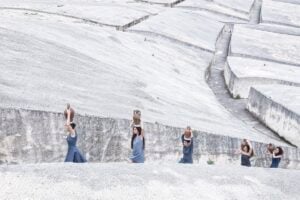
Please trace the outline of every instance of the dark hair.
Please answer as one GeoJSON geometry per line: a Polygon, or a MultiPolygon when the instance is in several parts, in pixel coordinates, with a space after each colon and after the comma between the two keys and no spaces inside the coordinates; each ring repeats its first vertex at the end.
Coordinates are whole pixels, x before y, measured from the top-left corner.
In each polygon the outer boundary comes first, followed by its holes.
{"type": "Polygon", "coordinates": [[[71,129],[75,129],[76,125],[76,124],[72,122],[71,124],[70,122],[70,126],[73,128],[71,129]]]}
{"type": "Polygon", "coordinates": [[[247,152],[248,154],[250,150],[250,146],[247,144],[243,145],[242,143],[241,148],[241,150],[245,151],[243,150],[246,146],[247,148],[247,152]]]}
{"type": "Polygon", "coordinates": [[[275,153],[276,156],[281,155],[283,155],[284,152],[282,148],[281,147],[277,147],[279,151],[276,155],[275,153]]]}
{"type": "Polygon", "coordinates": [[[254,151],[252,150],[254,149],[250,149],[250,146],[246,140],[242,140],[247,143],[245,144],[241,144],[241,149],[243,152],[244,147],[247,147],[248,151],[247,149],[247,153],[251,152],[250,151],[250,150],[252,151],[250,157],[254,156],[254,151]]]}
{"type": "MultiPolygon", "coordinates": [[[[142,132],[142,128],[140,127],[136,127],[134,126],[132,130],[134,130],[135,127],[138,131],[138,134],[136,134],[132,134],[131,143],[131,149],[133,149],[133,144],[134,140],[136,137],[138,135],[140,136],[142,132]]],[[[145,149],[145,140],[143,136],[143,149],[145,149]]]]}

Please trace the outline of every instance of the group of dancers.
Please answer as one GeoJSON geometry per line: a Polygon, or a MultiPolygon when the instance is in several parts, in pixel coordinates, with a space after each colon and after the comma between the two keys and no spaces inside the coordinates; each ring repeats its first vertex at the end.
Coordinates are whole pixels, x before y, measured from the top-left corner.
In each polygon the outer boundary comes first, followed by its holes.
{"type": "MultiPolygon", "coordinates": [[[[133,110],[133,119],[130,126],[132,132],[131,143],[131,154],[129,158],[132,163],[145,163],[144,149],[145,151],[145,138],[144,131],[141,119],[141,112],[138,110],[133,110]]],[[[68,144],[68,151],[64,162],[69,162],[82,163],[87,162],[86,158],[84,157],[76,146],[77,138],[76,124],[73,121],[75,112],[68,103],[66,111],[64,113],[67,121],[65,125],[65,129],[67,133],[66,139],[68,144]]],[[[183,155],[179,162],[180,163],[193,164],[193,135],[191,127],[188,125],[181,137],[181,140],[183,148],[183,155]]],[[[254,156],[254,151],[250,141],[246,139],[243,139],[240,148],[235,153],[241,155],[241,165],[244,166],[251,167],[250,159],[254,156]]],[[[280,162],[283,155],[283,149],[272,144],[269,144],[266,153],[272,155],[272,161],[271,168],[278,168],[280,162]]]]}
{"type": "MultiPolygon", "coordinates": [[[[241,143],[240,149],[235,153],[241,154],[241,164],[242,166],[251,167],[251,163],[250,160],[254,155],[254,151],[250,141],[246,139],[243,139],[241,143]]],[[[272,156],[272,161],[270,167],[271,168],[278,168],[279,166],[279,164],[283,156],[283,150],[280,146],[276,147],[275,145],[270,143],[271,144],[268,144],[266,151],[266,153],[272,156]]]]}

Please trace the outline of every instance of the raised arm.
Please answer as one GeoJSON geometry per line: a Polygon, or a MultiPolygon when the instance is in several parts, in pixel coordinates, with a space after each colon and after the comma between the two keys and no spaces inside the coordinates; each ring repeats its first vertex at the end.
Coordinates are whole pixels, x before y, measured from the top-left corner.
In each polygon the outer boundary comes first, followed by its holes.
{"type": "Polygon", "coordinates": [[[252,149],[252,145],[250,141],[248,140],[246,140],[250,148],[251,149],[252,149]]]}
{"type": "Polygon", "coordinates": [[[248,153],[242,150],[239,152],[243,155],[245,155],[250,156],[251,154],[250,150],[248,153]]]}
{"type": "Polygon", "coordinates": [[[282,156],[283,155],[279,155],[275,156],[277,155],[273,152],[273,156],[272,154],[273,158],[281,158],[282,156]]]}
{"type": "Polygon", "coordinates": [[[69,109],[67,109],[67,123],[68,127],[70,124],[71,110],[69,109]]]}
{"type": "Polygon", "coordinates": [[[244,155],[251,156],[252,154],[252,152],[253,150],[251,146],[249,152],[246,152],[242,150],[240,150],[240,153],[244,155]]]}

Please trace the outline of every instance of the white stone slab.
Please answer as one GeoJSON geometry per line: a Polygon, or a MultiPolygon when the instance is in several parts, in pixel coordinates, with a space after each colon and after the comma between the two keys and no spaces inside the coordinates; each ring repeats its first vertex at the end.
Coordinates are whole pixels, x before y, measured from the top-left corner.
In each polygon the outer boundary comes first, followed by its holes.
{"type": "Polygon", "coordinates": [[[68,101],[75,106],[78,113],[117,118],[130,118],[133,109],[137,108],[142,110],[144,121],[156,122],[177,127],[184,127],[188,124],[200,130],[225,135],[240,137],[247,137],[253,140],[260,141],[270,140],[267,136],[263,136],[258,132],[251,130],[244,124],[230,114],[217,100],[207,84],[205,78],[205,72],[212,58],[211,54],[159,38],[154,38],[132,33],[120,32],[95,26],[66,18],[44,15],[27,15],[22,12],[0,12],[1,42],[0,62],[1,74],[1,81],[0,94],[2,107],[27,108],[37,110],[54,111],[61,112],[68,101]]]}
{"type": "Polygon", "coordinates": [[[224,18],[218,20],[223,21],[232,21],[236,22],[245,21],[249,20],[249,15],[246,13],[242,13],[232,9],[233,8],[225,7],[223,6],[218,3],[212,1],[202,0],[186,0],[176,6],[176,7],[194,10],[207,11],[213,13],[217,19],[220,14],[224,18]]]}
{"type": "Polygon", "coordinates": [[[248,13],[250,12],[250,8],[251,9],[254,2],[254,0],[212,0],[215,2],[226,7],[231,8],[235,10],[242,11],[248,13]]]}
{"type": "Polygon", "coordinates": [[[170,6],[175,4],[180,0],[135,0],[138,2],[148,3],[155,4],[159,4],[167,6],[170,6]]]}
{"type": "Polygon", "coordinates": [[[243,25],[236,25],[234,28],[231,40],[231,55],[234,55],[250,57],[283,63],[284,64],[291,64],[295,65],[300,66],[300,53],[299,55],[300,47],[300,37],[298,36],[282,34],[275,33],[259,30],[253,29],[243,25]]]}
{"type": "Polygon", "coordinates": [[[272,0],[274,1],[283,2],[296,4],[300,4],[300,0],[272,0]]]}
{"type": "Polygon", "coordinates": [[[153,6],[146,4],[139,3],[132,1],[121,0],[121,1],[106,0],[102,1],[90,0],[86,0],[83,2],[79,0],[51,0],[37,1],[27,0],[23,1],[13,0],[2,0],[0,3],[0,8],[13,8],[33,10],[34,11],[47,12],[59,15],[63,15],[85,19],[94,21],[99,23],[104,24],[115,26],[123,26],[133,21],[148,15],[152,15],[164,10],[165,8],[158,6],[153,6]]]}
{"type": "Polygon", "coordinates": [[[300,146],[300,87],[296,87],[279,85],[268,85],[266,86],[256,86],[251,89],[248,100],[248,110],[258,118],[270,128],[290,142],[295,145],[300,146]]]}
{"type": "Polygon", "coordinates": [[[288,26],[275,24],[263,23],[259,23],[261,24],[256,25],[258,24],[252,25],[248,25],[248,27],[259,30],[264,31],[270,32],[283,34],[290,35],[300,36],[300,29],[295,27],[288,26]]]}
{"type": "Polygon", "coordinates": [[[288,65],[285,65],[277,63],[247,58],[239,57],[228,57],[226,65],[224,71],[224,75],[227,86],[234,98],[238,97],[243,98],[247,98],[249,93],[250,87],[255,85],[276,84],[280,84],[293,85],[300,86],[300,67],[288,65]]]}
{"type": "Polygon", "coordinates": [[[263,3],[262,8],[262,12],[261,16],[262,18],[262,22],[267,23],[272,23],[284,25],[293,26],[300,28],[300,5],[296,4],[287,3],[268,0],[264,0],[263,3]]]}
{"type": "Polygon", "coordinates": [[[141,23],[129,29],[134,30],[154,33],[179,40],[186,43],[206,49],[211,51],[215,51],[215,43],[224,25],[221,23],[214,20],[209,19],[195,12],[187,10],[178,9],[174,8],[174,9],[169,10],[152,17],[141,23]]]}

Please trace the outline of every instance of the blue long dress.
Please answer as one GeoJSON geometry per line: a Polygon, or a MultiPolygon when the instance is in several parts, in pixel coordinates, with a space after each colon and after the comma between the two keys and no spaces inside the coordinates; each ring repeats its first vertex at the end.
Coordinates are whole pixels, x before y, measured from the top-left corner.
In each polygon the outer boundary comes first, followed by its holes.
{"type": "Polygon", "coordinates": [[[131,162],[138,163],[144,163],[144,154],[143,143],[143,139],[139,136],[135,137],[135,138],[133,142],[133,146],[132,155],[131,154],[130,159],[133,161],[131,162]]]}
{"type": "MultiPolygon", "coordinates": [[[[187,146],[183,146],[183,158],[180,158],[182,159],[178,162],[181,163],[192,164],[193,162],[193,138],[191,138],[191,139],[190,143],[191,142],[190,146],[186,147],[187,146]]],[[[182,143],[184,143],[184,135],[182,135],[182,143]]]]}
{"type": "Polygon", "coordinates": [[[244,166],[251,167],[250,156],[246,155],[243,155],[242,153],[241,158],[241,165],[244,166]]]}
{"type": "Polygon", "coordinates": [[[272,157],[272,163],[270,167],[271,168],[278,168],[279,166],[279,164],[281,160],[281,158],[276,158],[272,157]]]}
{"type": "Polygon", "coordinates": [[[75,131],[75,137],[71,137],[70,135],[67,136],[68,150],[65,160],[65,162],[67,162],[82,163],[87,162],[85,158],[80,152],[78,148],[76,147],[77,139],[77,134],[75,131]]]}

